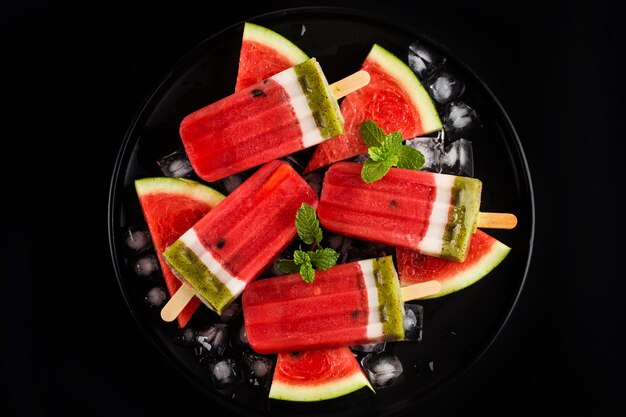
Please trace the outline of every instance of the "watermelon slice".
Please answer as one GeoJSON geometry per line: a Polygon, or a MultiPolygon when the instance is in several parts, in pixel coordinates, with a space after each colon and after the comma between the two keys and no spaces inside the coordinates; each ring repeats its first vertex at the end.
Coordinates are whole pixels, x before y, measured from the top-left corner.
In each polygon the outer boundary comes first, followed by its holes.
{"type": "Polygon", "coordinates": [[[371,79],[369,84],[344,98],[341,104],[341,109],[345,122],[345,134],[328,140],[318,145],[304,173],[318,169],[335,162],[359,155],[367,152],[367,148],[360,136],[359,131],[362,122],[369,119],[375,121],[385,132],[400,131],[405,139],[411,138],[442,129],[442,125],[434,103],[411,69],[397,57],[375,43],[363,63],[362,69],[369,72],[371,79]]]}
{"type": "Polygon", "coordinates": [[[397,249],[396,253],[398,266],[398,273],[400,281],[403,286],[430,280],[438,280],[442,286],[441,291],[437,294],[426,298],[440,297],[462,289],[478,281],[496,267],[510,252],[511,248],[478,229],[472,236],[467,256],[464,262],[459,262],[423,255],[419,253],[403,249],[397,249]]]}
{"type": "Polygon", "coordinates": [[[374,390],[352,352],[347,348],[328,349],[278,354],[278,357],[269,394],[269,398],[287,401],[312,402],[336,398],[353,392],[365,387],[374,390]]]}
{"type": "MultiPolygon", "coordinates": [[[[135,187],[142,209],[166,283],[170,296],[174,294],[181,286],[181,282],[174,275],[162,256],[162,252],[224,198],[222,194],[209,187],[189,179],[162,177],[153,177],[135,180],[135,187]]],[[[194,312],[200,304],[200,300],[196,296],[183,310],[177,317],[179,326],[183,328],[188,322],[194,312]]]]}
{"type": "Polygon", "coordinates": [[[267,28],[251,23],[245,22],[239,61],[239,67],[235,91],[238,91],[255,83],[263,80],[277,73],[307,60],[308,56],[299,48],[283,36],[267,28]]]}

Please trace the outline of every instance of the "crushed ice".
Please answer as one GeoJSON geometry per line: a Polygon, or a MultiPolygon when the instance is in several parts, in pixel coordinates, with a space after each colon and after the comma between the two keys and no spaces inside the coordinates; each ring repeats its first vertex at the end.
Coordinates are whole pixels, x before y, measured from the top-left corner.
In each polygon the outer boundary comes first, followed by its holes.
{"type": "Polygon", "coordinates": [[[408,65],[416,74],[421,80],[427,79],[430,75],[445,64],[446,58],[436,52],[421,41],[417,41],[410,45],[408,53],[408,65]]]}
{"type": "Polygon", "coordinates": [[[181,150],[178,150],[157,160],[158,165],[165,176],[177,178],[188,177],[193,174],[193,169],[189,160],[185,152],[181,150]]]}
{"type": "Polygon", "coordinates": [[[408,303],[404,303],[404,321],[405,341],[421,341],[422,339],[423,322],[424,310],[422,305],[408,303]]]}
{"type": "Polygon", "coordinates": [[[128,254],[138,254],[152,248],[152,243],[149,231],[145,225],[131,225],[124,232],[124,248],[128,254]]]}
{"type": "Polygon", "coordinates": [[[145,301],[149,307],[157,309],[165,305],[165,304],[168,299],[168,294],[164,287],[157,286],[150,289],[145,297],[145,301]]]}
{"type": "Polygon", "coordinates": [[[458,99],[464,92],[465,88],[464,84],[449,72],[447,71],[441,71],[433,76],[428,86],[430,91],[431,96],[437,103],[444,104],[452,100],[458,99]]]}
{"type": "Polygon", "coordinates": [[[474,176],[473,151],[471,141],[461,138],[447,146],[442,161],[442,173],[472,177],[474,176]]]}
{"type": "Polygon", "coordinates": [[[240,372],[236,362],[230,358],[225,358],[212,363],[209,367],[212,380],[215,385],[218,389],[228,388],[237,382],[240,372]]]}
{"type": "Polygon", "coordinates": [[[196,337],[197,344],[196,349],[196,355],[200,361],[210,357],[218,357],[222,355],[228,346],[230,328],[229,325],[221,323],[216,323],[214,324],[206,325],[198,330],[196,337]]]}
{"type": "Polygon", "coordinates": [[[378,389],[387,387],[394,383],[400,376],[403,372],[403,368],[402,364],[397,356],[391,353],[370,353],[361,360],[361,363],[370,382],[375,389],[378,389]]]}
{"type": "Polygon", "coordinates": [[[160,275],[160,268],[158,260],[156,255],[151,253],[134,258],[131,262],[131,268],[135,275],[143,279],[150,279],[160,275]]]}
{"type": "Polygon", "coordinates": [[[273,357],[263,355],[250,351],[245,351],[242,355],[241,361],[246,383],[251,384],[249,385],[260,387],[266,390],[269,390],[272,381],[273,369],[275,365],[273,357]]]}

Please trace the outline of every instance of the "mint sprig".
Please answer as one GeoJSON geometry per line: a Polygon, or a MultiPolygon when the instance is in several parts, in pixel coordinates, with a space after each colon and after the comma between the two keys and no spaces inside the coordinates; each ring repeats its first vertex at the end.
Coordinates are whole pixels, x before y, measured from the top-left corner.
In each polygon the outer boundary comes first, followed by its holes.
{"type": "Polygon", "coordinates": [[[310,245],[314,243],[318,244],[322,239],[322,232],[315,209],[311,206],[305,203],[303,203],[297,212],[295,222],[298,235],[303,242],[310,245]]]}
{"type": "Polygon", "coordinates": [[[386,134],[373,120],[366,120],[361,125],[360,130],[361,138],[368,147],[368,158],[363,165],[361,176],[366,183],[370,183],[379,180],[385,176],[391,167],[395,167],[416,170],[420,170],[425,161],[424,156],[420,151],[403,144],[403,138],[400,132],[393,132],[386,134]]]}
{"type": "Polygon", "coordinates": [[[340,255],[331,248],[322,248],[320,243],[323,237],[323,233],[319,223],[315,209],[306,203],[302,203],[296,214],[295,224],[298,235],[303,242],[307,244],[312,245],[309,251],[296,250],[293,255],[293,259],[279,259],[277,265],[278,269],[284,273],[292,273],[299,272],[304,281],[308,283],[313,282],[315,275],[315,269],[320,270],[325,270],[335,265],[340,255]]]}

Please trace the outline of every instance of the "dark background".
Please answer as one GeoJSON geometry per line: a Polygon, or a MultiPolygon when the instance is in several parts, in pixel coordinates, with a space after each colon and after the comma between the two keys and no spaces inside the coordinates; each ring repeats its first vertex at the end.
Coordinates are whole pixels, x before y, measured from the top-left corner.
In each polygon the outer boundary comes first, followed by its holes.
{"type": "Polygon", "coordinates": [[[526,153],[534,185],[537,221],[533,259],[525,288],[507,327],[482,360],[456,383],[428,399],[415,415],[455,415],[459,414],[520,415],[542,411],[624,415],[626,322],[624,273],[617,270],[625,249],[623,204],[625,151],[624,14],[617,1],[527,2],[398,1],[358,2],[255,2],[250,6],[225,3],[218,12],[209,1],[160,3],[145,1],[70,2],[4,0],[0,7],[2,136],[5,195],[3,199],[2,322],[2,414],[13,416],[63,415],[162,416],[198,413],[222,416],[222,411],[200,400],[199,393],[168,364],[141,332],[127,308],[114,276],[107,240],[107,197],[114,161],[128,125],[148,95],[186,52],[215,32],[256,15],[280,9],[312,4],[363,8],[412,26],[443,44],[485,81],[510,115],[526,153]]]}

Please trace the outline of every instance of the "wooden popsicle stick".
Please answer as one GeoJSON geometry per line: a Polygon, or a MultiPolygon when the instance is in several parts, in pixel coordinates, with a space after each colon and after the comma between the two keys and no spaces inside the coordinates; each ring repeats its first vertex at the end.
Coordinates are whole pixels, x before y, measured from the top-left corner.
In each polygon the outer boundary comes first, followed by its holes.
{"type": "Polygon", "coordinates": [[[363,70],[360,70],[355,73],[336,82],[330,85],[330,88],[334,98],[337,100],[367,85],[370,81],[370,76],[368,72],[363,70]]]}
{"type": "Polygon", "coordinates": [[[432,281],[428,281],[407,286],[401,288],[402,298],[403,302],[414,300],[439,293],[442,287],[439,281],[435,280],[430,280],[432,281]]]}
{"type": "Polygon", "coordinates": [[[160,313],[162,319],[167,322],[170,322],[175,320],[195,294],[192,288],[188,284],[183,284],[179,289],[170,299],[162,309],[160,313]]]}
{"type": "Polygon", "coordinates": [[[477,228],[511,229],[515,228],[517,224],[517,219],[515,215],[510,213],[479,212],[477,228]]]}

